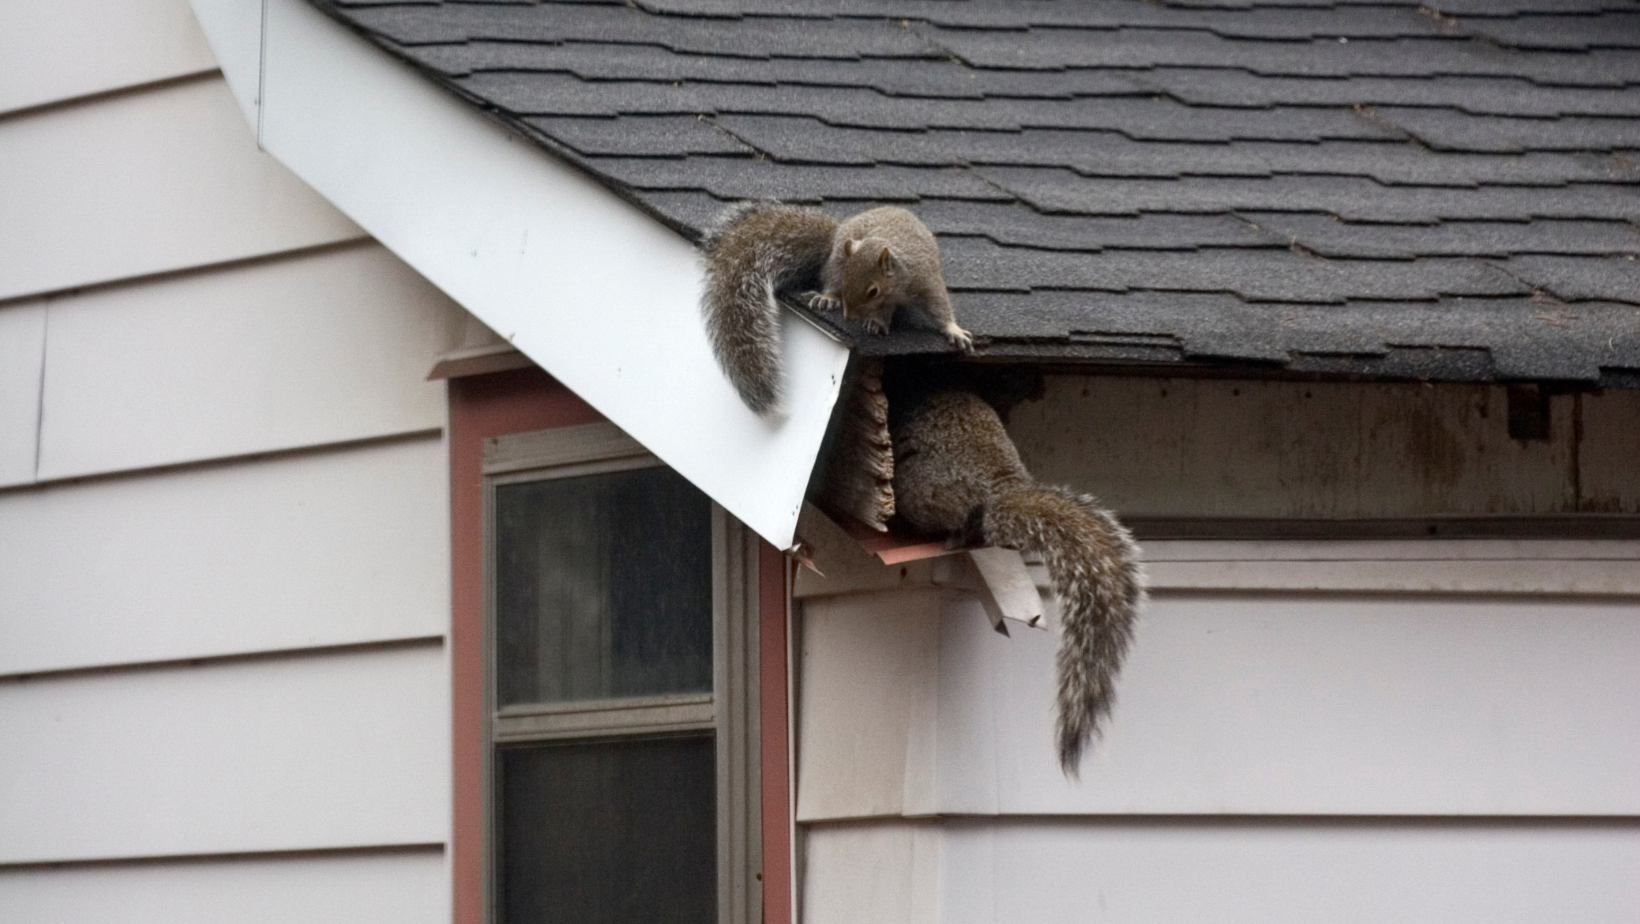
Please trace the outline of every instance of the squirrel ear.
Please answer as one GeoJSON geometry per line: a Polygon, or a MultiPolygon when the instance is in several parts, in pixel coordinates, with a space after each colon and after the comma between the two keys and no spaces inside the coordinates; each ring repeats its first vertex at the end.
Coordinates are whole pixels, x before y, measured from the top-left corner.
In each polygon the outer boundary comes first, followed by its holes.
{"type": "Polygon", "coordinates": [[[896,261],[890,247],[886,245],[882,248],[877,261],[880,269],[886,272],[892,272],[896,266],[896,261]]]}
{"type": "Polygon", "coordinates": [[[860,247],[861,241],[852,239],[845,239],[843,246],[843,253],[845,257],[850,257],[854,255],[860,247]]]}

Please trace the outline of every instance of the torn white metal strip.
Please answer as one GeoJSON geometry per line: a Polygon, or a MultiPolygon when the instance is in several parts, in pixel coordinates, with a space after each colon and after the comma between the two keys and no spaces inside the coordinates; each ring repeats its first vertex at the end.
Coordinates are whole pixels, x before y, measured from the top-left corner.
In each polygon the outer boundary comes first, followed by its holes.
{"type": "Polygon", "coordinates": [[[968,550],[964,556],[968,569],[975,579],[975,589],[995,629],[1006,632],[1003,619],[1013,619],[1029,627],[1044,628],[1044,610],[1042,598],[1019,552],[1014,549],[988,547],[968,550]]]}
{"type": "Polygon", "coordinates": [[[401,258],[773,545],[790,546],[804,491],[841,384],[848,349],[788,312],[783,325],[789,418],[775,426],[745,408],[714,362],[698,313],[701,271],[694,246],[595,181],[504,128],[299,0],[225,0],[192,0],[235,88],[260,86],[259,108],[246,114],[259,128],[263,147],[401,258]],[[253,26],[266,30],[254,45],[243,32],[253,26]]]}

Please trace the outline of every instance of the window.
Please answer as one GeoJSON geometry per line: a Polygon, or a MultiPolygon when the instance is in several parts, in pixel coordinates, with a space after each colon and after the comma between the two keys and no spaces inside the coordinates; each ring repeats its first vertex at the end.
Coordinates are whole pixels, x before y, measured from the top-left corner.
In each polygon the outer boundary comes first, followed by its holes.
{"type": "Polygon", "coordinates": [[[486,588],[486,798],[489,920],[511,924],[634,922],[704,924],[753,922],[761,919],[761,880],[756,539],[710,500],[609,423],[593,423],[486,439],[483,451],[486,588]]]}

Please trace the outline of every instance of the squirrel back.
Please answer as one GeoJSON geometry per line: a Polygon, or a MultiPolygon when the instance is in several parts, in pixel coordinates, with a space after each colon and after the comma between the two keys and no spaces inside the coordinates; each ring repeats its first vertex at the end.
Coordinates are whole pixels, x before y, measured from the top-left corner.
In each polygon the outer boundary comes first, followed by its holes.
{"type": "Polygon", "coordinates": [[[703,241],[706,274],[702,306],[708,336],[717,360],[746,404],[754,411],[768,418],[783,414],[777,293],[790,287],[814,288],[833,248],[838,222],[819,210],[757,200],[729,207],[703,241]]]}
{"type": "Polygon", "coordinates": [[[932,394],[899,418],[893,434],[895,469],[893,484],[898,515],[922,531],[954,534],[1043,556],[1060,609],[1060,641],[1057,656],[1058,690],[1057,749],[1066,775],[1075,777],[1083,750],[1115,702],[1114,682],[1130,643],[1144,591],[1138,551],[1129,533],[1094,498],[1059,487],[1039,485],[1029,474],[995,411],[977,395],[961,389],[932,394]]]}

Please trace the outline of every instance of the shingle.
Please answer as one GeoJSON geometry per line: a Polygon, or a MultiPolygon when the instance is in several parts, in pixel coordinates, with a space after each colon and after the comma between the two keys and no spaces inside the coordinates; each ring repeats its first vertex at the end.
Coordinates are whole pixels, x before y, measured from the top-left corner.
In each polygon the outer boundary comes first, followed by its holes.
{"type": "MultiPolygon", "coordinates": [[[[1640,305],[1640,257],[1632,253],[1624,256],[1584,257],[1538,255],[1515,256],[1496,265],[1527,284],[1540,287],[1558,298],[1569,301],[1592,300],[1626,303],[1640,305]]],[[[1635,315],[1636,322],[1640,324],[1640,314],[1635,315]]]]}
{"type": "MultiPolygon", "coordinates": [[[[1548,13],[1572,15],[1590,15],[1606,12],[1618,12],[1632,10],[1632,5],[1626,0],[1439,0],[1431,6],[1444,13],[1459,16],[1486,16],[1515,15],[1525,13],[1548,13]]],[[[1374,2],[1374,0],[1345,0],[1345,2],[1374,2]]]]}
{"type": "Polygon", "coordinates": [[[893,133],[829,126],[805,117],[725,115],[716,119],[725,129],[765,154],[780,160],[811,163],[937,165],[956,163],[1028,166],[1067,166],[1086,176],[1168,178],[1186,176],[1267,177],[1280,174],[1370,177],[1386,184],[1473,186],[1483,184],[1556,185],[1568,182],[1629,182],[1640,180],[1640,161],[1608,156],[1553,153],[1463,155],[1431,152],[1407,143],[1332,141],[1318,144],[1248,141],[1217,144],[1138,141],[1113,132],[1036,130],[1017,132],[967,132],[943,130],[893,133]]]}
{"type": "Polygon", "coordinates": [[[1396,77],[1271,77],[1228,68],[1166,68],[1134,72],[1131,79],[1142,87],[1169,94],[1187,103],[1224,106],[1317,105],[1352,107],[1356,105],[1444,107],[1473,114],[1542,117],[1568,115],[1640,116],[1640,94],[1628,88],[1541,86],[1519,77],[1471,77],[1422,74],[1396,77]]]}
{"type": "Polygon", "coordinates": [[[925,197],[1002,201],[1005,195],[973,173],[964,169],[918,170],[890,167],[849,167],[789,165],[747,158],[692,157],[672,159],[622,158],[595,158],[590,161],[591,168],[622,184],[638,190],[701,190],[723,200],[770,198],[809,203],[825,198],[906,202],[925,197]]]}
{"type": "Polygon", "coordinates": [[[863,57],[927,57],[937,53],[917,33],[890,22],[849,19],[834,20],[820,30],[801,20],[764,16],[735,21],[649,15],[634,7],[617,4],[558,3],[541,6],[470,4],[360,9],[349,14],[357,23],[402,45],[473,40],[549,43],[580,41],[654,45],[681,52],[755,58],[775,56],[848,58],[863,57]]]}
{"type": "MultiPolygon", "coordinates": [[[[884,201],[913,207],[939,235],[959,319],[977,333],[987,358],[1255,364],[1304,372],[1465,380],[1513,378],[1640,384],[1640,230],[1640,29],[1640,9],[1626,0],[1435,0],[1436,10],[1367,0],[987,0],[909,5],[881,0],[640,0],[616,2],[345,4],[314,0],[688,234],[711,224],[726,202],[761,196],[813,203],[840,217],[884,201]]],[[[947,352],[939,333],[909,329],[861,341],[863,353],[947,352]]]]}
{"type": "Polygon", "coordinates": [[[695,154],[733,154],[749,156],[754,152],[730,135],[697,116],[622,116],[613,118],[549,118],[532,120],[531,124],[559,142],[580,153],[590,156],[657,156],[674,157],[695,154]]]}
{"type": "Polygon", "coordinates": [[[1458,19],[1459,31],[1482,36],[1505,46],[1524,49],[1547,49],[1640,48],[1640,11],[1631,10],[1621,12],[1611,12],[1601,16],[1536,14],[1500,19],[1458,19]]]}
{"type": "Polygon", "coordinates": [[[1435,187],[1384,186],[1370,180],[1345,177],[1275,177],[1267,179],[1192,178],[1169,180],[1095,179],[1081,178],[1070,171],[1030,168],[978,167],[974,170],[1036,207],[1052,214],[1131,215],[1143,212],[1210,213],[1246,210],[1312,212],[1334,215],[1347,220],[1429,224],[1445,219],[1523,221],[1538,217],[1627,221],[1640,212],[1640,187],[1629,185],[1572,184],[1562,187],[1527,187],[1503,186],[1462,189],[1435,187]]]}
{"type": "Polygon", "coordinates": [[[914,209],[920,218],[939,235],[986,237],[999,244],[1053,250],[1095,251],[1112,249],[1190,250],[1202,247],[1234,247],[1285,246],[1285,242],[1236,217],[1225,215],[1146,215],[1134,217],[1106,218],[1043,215],[1021,205],[964,201],[925,200],[914,209]]]}
{"type": "Polygon", "coordinates": [[[1477,41],[1442,39],[1268,42],[1228,39],[1205,32],[1141,29],[1100,30],[1038,29],[1024,35],[992,31],[942,29],[921,26],[930,41],[974,66],[1045,70],[1067,67],[1150,67],[1169,66],[1239,68],[1256,74],[1309,77],[1393,76],[1511,76],[1568,86],[1619,87],[1640,81],[1640,54],[1631,51],[1549,52],[1525,53],[1477,41]]]}
{"type": "Polygon", "coordinates": [[[997,333],[985,353],[1000,356],[1089,355],[1080,345],[1104,343],[1107,357],[1157,361],[1155,344],[1177,341],[1183,358],[1280,363],[1296,368],[1347,374],[1391,374],[1463,380],[1499,378],[1599,381],[1605,368],[1619,368],[1640,354],[1640,309],[1622,305],[1580,304],[1575,325],[1531,298],[1457,299],[1410,303],[1353,301],[1342,306],[1248,303],[1231,296],[1147,292],[1119,295],[1054,291],[1028,293],[963,293],[955,299],[960,322],[997,333]],[[1421,369],[1406,368],[1409,353],[1421,353],[1421,369]],[[1399,355],[1402,368],[1386,362],[1399,355]],[[1129,349],[1110,348],[1125,341],[1129,349]],[[1023,348],[1006,350],[1010,342],[1023,348]]]}
{"type": "Polygon", "coordinates": [[[1640,116],[1640,93],[1611,88],[1539,86],[1521,78],[1495,77],[1304,78],[1263,76],[1228,67],[1176,67],[1133,69],[1086,68],[1041,72],[973,68],[954,60],[925,60],[910,68],[902,61],[882,59],[852,60],[730,57],[676,53],[658,46],[599,43],[543,44],[473,40],[465,43],[406,46],[400,52],[446,75],[461,76],[483,70],[570,73],[584,80],[723,83],[870,88],[887,95],[959,99],[1007,98],[1066,99],[1076,96],[1143,96],[1164,93],[1186,104],[1229,107],[1356,105],[1446,107],[1473,114],[1542,117],[1562,115],[1640,116]]]}
{"type": "Polygon", "coordinates": [[[896,59],[753,58],[679,53],[658,46],[603,43],[542,44],[477,40],[461,43],[402,46],[400,52],[442,73],[458,77],[480,71],[530,71],[570,73],[584,80],[673,81],[869,88],[887,95],[978,100],[987,96],[1039,98],[1068,98],[1073,95],[1149,95],[1155,91],[1139,82],[1135,72],[1105,69],[1064,72],[1049,80],[1038,74],[976,69],[950,59],[922,60],[913,68],[896,59]]]}
{"type": "Polygon", "coordinates": [[[1321,0],[1218,4],[1156,3],[1145,0],[1080,0],[1074,4],[1044,0],[972,0],[968,2],[910,5],[882,0],[777,0],[753,3],[730,0],[645,0],[640,5],[648,10],[691,16],[784,16],[819,19],[841,16],[909,20],[963,28],[1014,29],[1029,26],[1097,28],[1138,27],[1203,30],[1234,38],[1291,39],[1344,36],[1351,38],[1484,34],[1504,44],[1521,41],[1538,48],[1547,36],[1564,35],[1554,47],[1586,47],[1592,41],[1613,39],[1584,26],[1591,4],[1567,4],[1567,10],[1545,9],[1541,5],[1488,3],[1467,8],[1463,19],[1435,14],[1430,7],[1397,6],[1378,3],[1353,5],[1321,0]],[[1535,23],[1536,28],[1510,28],[1520,20],[1555,20],[1535,23]]]}
{"type": "Polygon", "coordinates": [[[1067,100],[962,100],[889,97],[868,89],[695,83],[677,85],[635,81],[583,82],[567,74],[487,72],[456,79],[461,88],[518,115],[723,114],[809,115],[829,125],[902,131],[949,127],[965,130],[1016,131],[1026,127],[1115,131],[1135,139],[1217,142],[1245,138],[1312,142],[1326,139],[1405,140],[1405,133],[1382,122],[1364,118],[1351,111],[1308,108],[1258,110],[1194,108],[1160,98],[1091,98],[1067,100]]]}
{"type": "MultiPolygon", "coordinates": [[[[1509,16],[1524,13],[1595,14],[1604,11],[1624,11],[1631,9],[1626,0],[1440,0],[1424,6],[1444,13],[1461,16],[1509,16]]],[[[1200,9],[1214,8],[1243,9],[1262,7],[1286,7],[1370,5],[1381,5],[1385,0],[1161,0],[1166,6],[1200,9]]]]}
{"type": "Polygon", "coordinates": [[[1347,223],[1325,215],[1269,212],[1243,212],[1240,217],[1269,232],[1272,236],[1327,256],[1409,259],[1417,255],[1503,257],[1513,254],[1562,254],[1592,256],[1640,254],[1640,228],[1625,221],[1574,221],[1541,219],[1525,222],[1452,221],[1431,225],[1347,223]]]}
{"type": "Polygon", "coordinates": [[[701,191],[695,190],[676,191],[646,191],[643,196],[643,202],[675,225],[697,231],[709,228],[727,203],[701,191]]]}
{"type": "Polygon", "coordinates": [[[1436,150],[1495,152],[1537,151],[1610,151],[1640,148],[1640,118],[1614,118],[1566,117],[1550,119],[1505,118],[1467,115],[1446,110],[1422,108],[1378,107],[1372,113],[1404,131],[1436,150]]]}
{"type": "Polygon", "coordinates": [[[1478,259],[1431,258],[1404,262],[1323,259],[1284,249],[1241,250],[1207,249],[1195,252],[1157,251],[1107,251],[1093,254],[1006,247],[975,239],[959,238],[941,243],[947,283],[954,290],[1019,290],[1045,287],[1105,292],[1150,291],[1228,293],[1245,300],[1340,304],[1352,298],[1387,300],[1432,300],[1449,295],[1488,297],[1529,294],[1531,287],[1478,259]]]}

